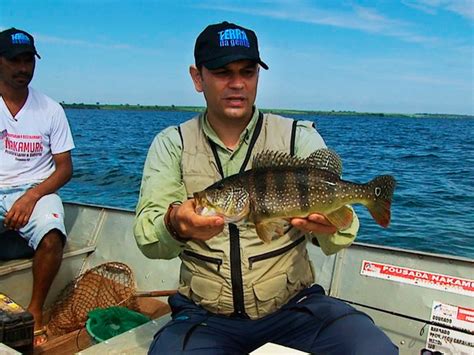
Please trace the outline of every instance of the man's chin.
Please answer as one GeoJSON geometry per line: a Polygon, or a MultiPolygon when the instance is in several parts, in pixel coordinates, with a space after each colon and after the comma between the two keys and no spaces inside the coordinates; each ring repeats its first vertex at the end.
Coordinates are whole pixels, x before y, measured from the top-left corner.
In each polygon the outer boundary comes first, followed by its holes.
{"type": "Polygon", "coordinates": [[[235,107],[225,108],[225,113],[227,117],[234,119],[250,119],[250,118],[252,114],[252,110],[245,108],[240,107],[238,108],[235,107]]]}

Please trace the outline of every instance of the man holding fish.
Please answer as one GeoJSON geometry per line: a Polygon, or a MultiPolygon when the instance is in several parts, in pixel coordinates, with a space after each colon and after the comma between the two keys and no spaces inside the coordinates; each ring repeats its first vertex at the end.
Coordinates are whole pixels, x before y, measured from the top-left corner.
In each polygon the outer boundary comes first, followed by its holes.
{"type": "Polygon", "coordinates": [[[307,250],[308,242],[319,245],[325,254],[332,254],[353,243],[360,223],[349,204],[358,203],[365,204],[379,224],[387,226],[390,218],[390,202],[394,186],[393,178],[384,176],[362,185],[341,180],[342,165],[337,155],[328,149],[311,122],[294,120],[261,112],[254,106],[260,69],[269,67],[260,59],[256,34],[252,31],[232,23],[225,22],[208,26],[198,37],[195,46],[195,65],[190,66],[190,73],[196,90],[204,95],[208,107],[204,113],[176,127],[169,127],[157,135],[150,148],[145,165],[134,230],[138,246],[146,257],[168,259],[179,256],[182,260],[179,293],[169,299],[174,318],[156,335],[149,353],[185,353],[210,354],[248,353],[269,342],[313,353],[344,354],[395,354],[398,350],[367,315],[336,299],[326,296],[321,286],[314,285],[315,275],[307,250]]]}

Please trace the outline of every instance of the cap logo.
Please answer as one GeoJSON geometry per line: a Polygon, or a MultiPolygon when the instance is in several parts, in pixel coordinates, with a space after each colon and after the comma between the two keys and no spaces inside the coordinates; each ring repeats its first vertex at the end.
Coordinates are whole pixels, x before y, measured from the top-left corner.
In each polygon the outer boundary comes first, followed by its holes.
{"type": "Polygon", "coordinates": [[[218,32],[219,36],[219,47],[228,47],[241,46],[249,48],[250,44],[246,34],[244,30],[238,29],[226,29],[218,32]]]}
{"type": "Polygon", "coordinates": [[[11,40],[12,44],[30,44],[30,38],[26,35],[22,33],[16,33],[11,35],[11,40]]]}

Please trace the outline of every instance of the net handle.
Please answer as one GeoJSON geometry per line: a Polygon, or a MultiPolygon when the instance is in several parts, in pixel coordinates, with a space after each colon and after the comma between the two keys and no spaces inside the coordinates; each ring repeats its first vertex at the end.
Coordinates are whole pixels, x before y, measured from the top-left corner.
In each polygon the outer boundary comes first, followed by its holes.
{"type": "Polygon", "coordinates": [[[177,292],[177,290],[158,290],[156,291],[139,291],[135,293],[135,296],[138,297],[165,297],[175,295],[177,292]]]}

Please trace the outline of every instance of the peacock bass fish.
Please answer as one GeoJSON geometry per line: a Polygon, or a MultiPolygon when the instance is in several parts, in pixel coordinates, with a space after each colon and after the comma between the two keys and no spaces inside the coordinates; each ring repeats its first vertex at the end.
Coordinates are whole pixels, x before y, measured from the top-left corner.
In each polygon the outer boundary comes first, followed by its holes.
{"type": "Polygon", "coordinates": [[[288,220],[294,217],[306,217],[310,214],[317,213],[324,215],[330,222],[340,230],[350,226],[353,216],[352,209],[347,205],[364,204],[376,222],[383,227],[388,227],[391,217],[390,206],[396,183],[394,178],[389,175],[378,176],[368,183],[360,184],[341,179],[342,164],[338,155],[331,150],[324,148],[313,152],[308,158],[303,159],[280,152],[268,151],[257,154],[253,161],[251,169],[225,178],[213,184],[202,191],[194,193],[196,212],[201,215],[218,215],[223,217],[226,223],[235,223],[245,220],[254,224],[259,238],[268,243],[278,229],[278,224],[283,220],[288,220]]]}

